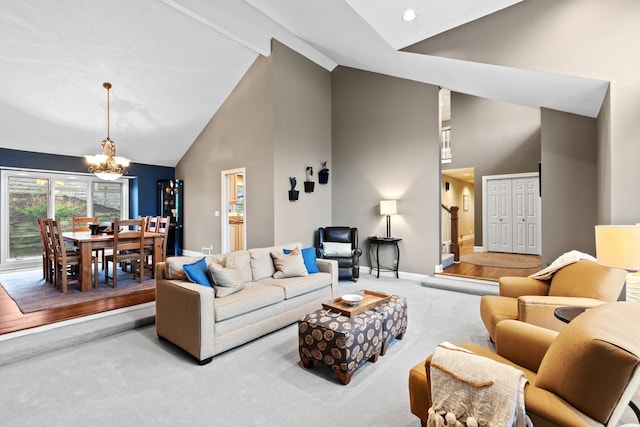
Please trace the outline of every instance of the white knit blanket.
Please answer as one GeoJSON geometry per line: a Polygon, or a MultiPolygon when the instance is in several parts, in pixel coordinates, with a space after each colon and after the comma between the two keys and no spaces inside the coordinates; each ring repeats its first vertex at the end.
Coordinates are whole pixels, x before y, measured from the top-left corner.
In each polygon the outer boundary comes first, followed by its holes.
{"type": "Polygon", "coordinates": [[[442,342],[436,349],[432,358],[430,370],[431,390],[433,405],[429,410],[427,427],[458,426],[511,426],[522,427],[532,425],[525,413],[524,398],[524,387],[527,382],[523,372],[505,364],[480,356],[447,342],[442,342]]]}
{"type": "Polygon", "coordinates": [[[530,275],[529,277],[532,278],[542,280],[546,280],[550,279],[555,272],[560,269],[566,266],[576,262],[582,259],[590,260],[596,262],[597,260],[596,258],[590,255],[576,250],[572,250],[563,254],[551,263],[548,267],[530,275]]]}

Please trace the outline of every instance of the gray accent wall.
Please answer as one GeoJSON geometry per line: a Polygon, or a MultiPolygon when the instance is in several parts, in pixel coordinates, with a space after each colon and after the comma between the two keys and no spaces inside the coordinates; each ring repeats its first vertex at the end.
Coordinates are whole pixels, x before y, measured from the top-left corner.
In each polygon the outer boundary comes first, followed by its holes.
{"type": "Polygon", "coordinates": [[[597,222],[598,211],[597,182],[598,161],[597,156],[597,123],[596,119],[546,109],[542,109],[542,237],[543,250],[542,257],[543,266],[547,265],[565,252],[575,249],[595,256],[595,234],[594,227],[597,222]]]}
{"type": "Polygon", "coordinates": [[[319,185],[317,172],[321,169],[321,161],[328,161],[331,170],[331,74],[277,41],[273,41],[272,45],[274,89],[274,142],[273,171],[274,243],[300,242],[307,246],[313,246],[315,233],[318,227],[325,226],[331,222],[331,194],[333,182],[331,177],[327,185],[319,185]],[[300,191],[298,201],[292,202],[288,200],[289,177],[296,177],[298,182],[296,189],[300,191]],[[313,170],[314,192],[306,193],[304,189],[306,166],[311,166],[313,170]]]}
{"type": "Polygon", "coordinates": [[[332,225],[358,227],[361,247],[365,253],[361,260],[361,265],[367,265],[367,237],[373,235],[386,235],[386,219],[379,215],[379,201],[383,199],[397,199],[398,214],[391,218],[392,235],[403,239],[401,243],[400,271],[433,275],[435,265],[440,263],[440,183],[439,160],[439,87],[345,67],[337,67],[332,74],[333,170],[332,225]]]}
{"type": "Polygon", "coordinates": [[[214,212],[222,210],[221,193],[221,171],[245,167],[245,202],[246,206],[245,229],[248,247],[253,248],[297,241],[309,246],[313,244],[314,229],[330,221],[331,205],[331,185],[318,186],[314,193],[305,194],[302,186],[306,164],[313,166],[315,180],[322,160],[331,160],[331,74],[275,40],[271,57],[258,57],[176,167],[176,177],[185,181],[185,217],[184,248],[193,252],[212,245],[214,254],[221,251],[221,217],[214,216],[214,212]],[[289,202],[287,195],[289,187],[288,176],[297,176],[301,192],[299,202],[289,202]]]}
{"type": "Polygon", "coordinates": [[[214,212],[222,210],[221,193],[221,171],[246,166],[245,186],[246,200],[246,219],[245,228],[248,248],[271,245],[274,239],[273,156],[273,110],[272,57],[265,58],[260,55],[180,161],[176,167],[176,178],[184,180],[184,249],[194,251],[213,245],[213,253],[219,253],[221,249],[221,217],[214,216],[214,212]]]}
{"type": "Polygon", "coordinates": [[[451,133],[452,163],[442,165],[442,169],[474,168],[475,193],[474,214],[475,246],[483,246],[482,224],[483,216],[482,177],[492,175],[537,172],[540,159],[540,130],[541,122],[539,109],[530,108],[504,102],[451,92],[451,133]]]}

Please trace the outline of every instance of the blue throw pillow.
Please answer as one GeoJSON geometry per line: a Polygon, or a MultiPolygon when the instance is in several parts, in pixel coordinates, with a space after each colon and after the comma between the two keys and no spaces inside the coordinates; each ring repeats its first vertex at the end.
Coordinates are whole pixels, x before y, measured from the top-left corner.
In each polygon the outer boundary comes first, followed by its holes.
{"type": "MultiPolygon", "coordinates": [[[[303,258],[304,264],[307,270],[308,274],[312,274],[320,272],[320,271],[317,265],[316,258],[316,250],[313,246],[308,248],[302,248],[301,253],[303,258]]],[[[291,249],[284,249],[282,253],[287,254],[291,252],[291,249]]]]}
{"type": "Polygon", "coordinates": [[[205,258],[203,258],[193,263],[183,265],[183,269],[187,277],[191,282],[196,283],[200,285],[207,286],[211,287],[211,283],[208,272],[208,267],[205,258]]]}

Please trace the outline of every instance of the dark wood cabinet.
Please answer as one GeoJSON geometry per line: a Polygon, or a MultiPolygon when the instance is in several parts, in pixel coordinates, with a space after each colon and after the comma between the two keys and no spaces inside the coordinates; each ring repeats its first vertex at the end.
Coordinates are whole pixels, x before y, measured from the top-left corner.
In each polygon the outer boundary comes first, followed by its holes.
{"type": "Polygon", "coordinates": [[[184,189],[184,181],[177,179],[170,179],[168,180],[158,180],[157,185],[158,189],[157,191],[158,209],[159,215],[166,217],[170,217],[170,224],[167,245],[167,256],[174,256],[181,255],[183,246],[183,211],[184,189]]]}

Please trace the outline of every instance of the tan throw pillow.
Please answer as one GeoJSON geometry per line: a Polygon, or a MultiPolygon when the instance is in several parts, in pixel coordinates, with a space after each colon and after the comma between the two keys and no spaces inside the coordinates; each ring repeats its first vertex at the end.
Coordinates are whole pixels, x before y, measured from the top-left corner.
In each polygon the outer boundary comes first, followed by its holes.
{"type": "Polygon", "coordinates": [[[237,292],[244,288],[245,284],[241,271],[234,268],[226,268],[216,263],[212,263],[209,267],[210,274],[214,281],[215,295],[218,298],[227,296],[237,292]]]}
{"type": "Polygon", "coordinates": [[[288,255],[281,252],[271,252],[270,254],[273,260],[274,266],[276,270],[272,277],[277,279],[280,278],[294,277],[307,276],[308,274],[306,267],[305,267],[303,258],[299,248],[295,248],[288,255]]]}
{"type": "Polygon", "coordinates": [[[234,251],[229,253],[224,257],[224,261],[221,263],[224,267],[229,268],[237,269],[241,271],[243,278],[245,282],[249,282],[253,281],[252,272],[250,261],[251,261],[249,251],[234,251]]]}

